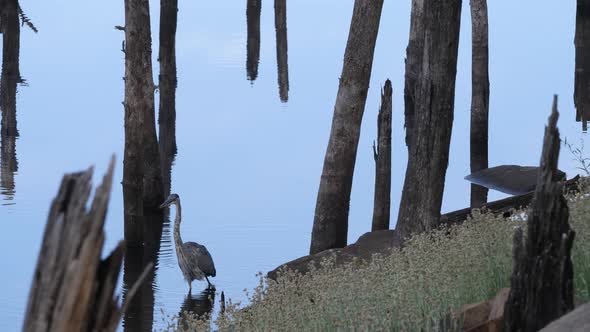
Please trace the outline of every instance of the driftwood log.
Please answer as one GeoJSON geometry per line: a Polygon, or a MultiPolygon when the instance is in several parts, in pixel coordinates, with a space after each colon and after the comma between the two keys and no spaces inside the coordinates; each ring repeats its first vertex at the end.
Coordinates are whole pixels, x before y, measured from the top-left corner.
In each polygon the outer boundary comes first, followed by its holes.
{"type": "MultiPolygon", "coordinates": [[[[118,296],[114,296],[125,248],[122,240],[108,257],[100,260],[105,236],[103,229],[111,188],[114,164],[113,158],[101,185],[97,188],[89,212],[86,208],[91,189],[92,169],[82,172],[64,175],[58,194],[51,205],[26,310],[23,331],[115,331],[122,314],[127,306],[128,300],[120,307],[118,303],[118,296]]],[[[127,298],[131,298],[152,266],[148,265],[134,286],[127,294],[127,298]]]]}
{"type": "Polygon", "coordinates": [[[525,240],[521,228],[517,229],[514,237],[513,258],[513,268],[510,294],[505,307],[505,331],[537,331],[574,308],[573,293],[573,265],[571,259],[571,250],[575,234],[568,223],[569,213],[567,202],[563,194],[563,183],[558,180],[557,165],[560,146],[559,132],[557,128],[558,113],[557,108],[557,96],[554,96],[552,112],[545,133],[539,177],[527,223],[527,234],[525,240]]]}
{"type": "Polygon", "coordinates": [[[391,183],[391,146],[392,124],[392,87],[391,82],[388,78],[385,83],[384,87],[381,93],[381,106],[378,115],[378,133],[377,144],[373,143],[373,149],[376,173],[375,178],[374,207],[372,223],[372,231],[389,229],[390,221],[390,205],[391,183]]]}

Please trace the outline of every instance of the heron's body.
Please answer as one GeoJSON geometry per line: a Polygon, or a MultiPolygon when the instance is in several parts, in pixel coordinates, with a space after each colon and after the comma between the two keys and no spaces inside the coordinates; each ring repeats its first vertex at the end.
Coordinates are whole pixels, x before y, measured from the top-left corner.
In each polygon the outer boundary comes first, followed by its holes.
{"type": "Polygon", "coordinates": [[[183,242],[180,234],[181,210],[180,200],[177,194],[171,194],[169,198],[160,206],[165,207],[174,204],[176,207],[176,214],[173,234],[179,266],[185,279],[189,285],[189,289],[192,289],[191,284],[193,280],[201,280],[206,279],[208,283],[209,287],[212,287],[207,277],[216,277],[216,272],[213,260],[206,247],[194,242],[183,242]]]}

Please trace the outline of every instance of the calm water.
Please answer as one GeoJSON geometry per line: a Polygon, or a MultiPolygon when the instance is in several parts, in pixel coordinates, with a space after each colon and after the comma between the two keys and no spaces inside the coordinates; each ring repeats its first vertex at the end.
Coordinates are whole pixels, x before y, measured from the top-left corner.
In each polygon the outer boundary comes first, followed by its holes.
{"type": "MultiPolygon", "coordinates": [[[[279,95],[273,1],[262,1],[260,25],[260,59],[256,80],[248,81],[246,1],[180,2],[177,43],[178,78],[176,135],[178,151],[172,170],[172,191],[180,194],[183,205],[183,240],[205,244],[214,257],[218,273],[213,282],[229,299],[245,300],[244,289],[256,286],[256,275],[308,252],[315,202],[353,5],[353,1],[289,1],[287,10],[289,87],[288,103],[282,103],[279,95]]],[[[47,212],[63,173],[96,165],[95,179],[102,175],[113,152],[119,160],[106,226],[107,238],[105,253],[123,237],[122,163],[123,153],[123,86],[124,58],[120,50],[123,33],[112,28],[123,23],[123,3],[55,1],[21,3],[24,10],[40,30],[37,35],[23,26],[21,37],[21,73],[30,86],[19,88],[17,99],[19,136],[14,152],[2,153],[3,162],[18,162],[18,169],[3,168],[0,196],[0,221],[3,228],[0,255],[4,270],[0,275],[0,331],[19,331],[47,212]]],[[[561,134],[576,143],[582,137],[580,124],[574,122],[573,96],[575,3],[556,1],[542,4],[529,0],[516,3],[490,3],[490,71],[491,75],[490,164],[537,165],[540,154],[541,139],[553,93],[560,94],[561,134]]],[[[371,225],[374,172],[371,147],[375,134],[380,85],[390,77],[394,86],[392,220],[396,218],[407,154],[403,141],[403,79],[410,10],[409,0],[385,3],[358,156],[351,201],[349,241],[355,241],[371,225]]],[[[154,297],[122,324],[129,330],[163,329],[165,315],[175,315],[183,308],[207,308],[212,305],[198,295],[207,283],[194,281],[191,297],[179,270],[166,224],[160,249],[152,251],[158,258],[158,270],[145,295],[154,297]]],[[[469,6],[464,5],[458,74],[454,128],[443,208],[444,212],[468,206],[469,185],[462,177],[469,173],[470,43],[469,6]]],[[[569,153],[563,152],[560,167],[571,176],[577,171],[569,153]]],[[[157,36],[158,5],[152,2],[152,28],[157,36]]],[[[127,262],[126,271],[132,271],[139,262],[127,262]]],[[[154,61],[157,54],[157,37],[154,43],[154,61]]],[[[500,194],[492,193],[490,199],[500,198],[500,194]]],[[[214,300],[218,308],[219,293],[214,300]]]]}

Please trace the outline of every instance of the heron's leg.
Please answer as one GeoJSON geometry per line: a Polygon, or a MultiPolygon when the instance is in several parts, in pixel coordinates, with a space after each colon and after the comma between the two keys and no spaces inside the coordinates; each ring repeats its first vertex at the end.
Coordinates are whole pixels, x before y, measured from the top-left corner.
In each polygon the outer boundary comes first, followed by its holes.
{"type": "Polygon", "coordinates": [[[207,276],[205,276],[205,278],[208,283],[208,288],[210,289],[212,285],[211,284],[207,276]]]}
{"type": "Polygon", "coordinates": [[[192,284],[189,280],[188,285],[189,283],[189,293],[191,293],[192,289],[192,284]]]}

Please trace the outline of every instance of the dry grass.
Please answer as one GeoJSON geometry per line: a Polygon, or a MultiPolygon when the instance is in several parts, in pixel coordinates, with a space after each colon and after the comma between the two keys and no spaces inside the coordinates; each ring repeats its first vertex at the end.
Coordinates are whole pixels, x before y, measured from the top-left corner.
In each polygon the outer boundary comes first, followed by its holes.
{"type": "MultiPolygon", "coordinates": [[[[455,311],[465,304],[492,298],[500,288],[508,287],[512,264],[511,252],[512,236],[515,228],[524,226],[523,213],[517,214],[522,216],[507,220],[486,214],[477,214],[463,225],[413,237],[403,250],[398,250],[388,257],[376,257],[371,264],[353,263],[344,267],[335,267],[331,261],[325,261],[323,269],[314,271],[304,276],[287,272],[281,276],[277,282],[260,278],[260,283],[249,297],[249,305],[245,308],[232,304],[228,305],[225,315],[218,317],[214,325],[221,330],[258,331],[289,331],[384,330],[403,331],[412,330],[439,331],[456,330],[454,326],[441,327],[439,323],[451,311],[455,311]]],[[[570,222],[577,233],[573,250],[576,296],[583,301],[590,301],[590,194],[569,197],[570,222]]],[[[172,324],[171,330],[211,329],[209,323],[190,319],[183,319],[183,326],[172,324]]]]}

